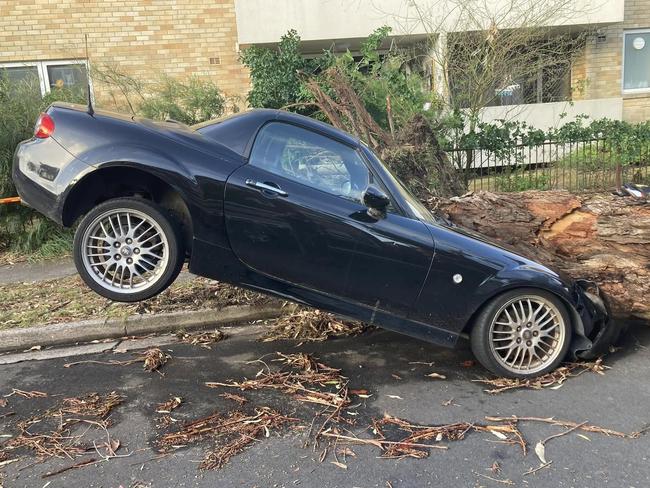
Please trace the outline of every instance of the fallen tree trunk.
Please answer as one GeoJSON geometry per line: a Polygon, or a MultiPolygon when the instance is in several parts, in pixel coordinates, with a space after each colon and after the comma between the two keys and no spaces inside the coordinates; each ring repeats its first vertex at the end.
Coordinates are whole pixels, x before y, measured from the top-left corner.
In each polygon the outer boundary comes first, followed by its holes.
{"type": "Polygon", "coordinates": [[[573,194],[562,191],[530,191],[519,193],[473,193],[449,199],[433,199],[428,202],[432,209],[447,216],[451,221],[515,248],[518,252],[537,261],[565,272],[574,278],[583,278],[595,281],[610,303],[614,317],[650,319],[650,203],[629,197],[624,198],[608,194],[573,194]]]}

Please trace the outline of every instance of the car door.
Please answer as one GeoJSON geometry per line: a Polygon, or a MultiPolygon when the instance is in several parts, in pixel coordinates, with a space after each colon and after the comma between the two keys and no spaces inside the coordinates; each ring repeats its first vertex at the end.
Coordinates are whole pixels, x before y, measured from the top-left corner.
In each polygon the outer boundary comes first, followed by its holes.
{"type": "Polygon", "coordinates": [[[403,314],[412,306],[427,275],[433,252],[432,238],[427,228],[420,221],[392,212],[379,219],[370,217],[365,206],[361,202],[362,194],[369,183],[379,184],[358,150],[317,132],[283,122],[271,122],[261,129],[252,148],[249,163],[237,169],[227,180],[224,204],[226,227],[232,250],[244,264],[260,273],[313,290],[394,313],[403,314]]]}

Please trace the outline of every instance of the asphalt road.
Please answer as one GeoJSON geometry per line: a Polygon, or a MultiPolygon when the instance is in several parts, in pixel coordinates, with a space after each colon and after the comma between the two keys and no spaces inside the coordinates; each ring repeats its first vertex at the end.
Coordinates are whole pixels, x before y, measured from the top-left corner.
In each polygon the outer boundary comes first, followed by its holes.
{"type": "MultiPolygon", "coordinates": [[[[332,452],[320,463],[321,448],[305,447],[306,430],[275,431],[258,441],[219,470],[201,471],[198,467],[212,441],[208,440],[158,459],[152,444],[160,431],[154,405],[179,395],[186,401],[171,416],[185,422],[218,411],[232,410],[234,403],[219,396],[222,391],[205,387],[204,382],[253,377],[264,365],[251,361],[264,356],[268,365],[276,351],[287,353],[302,351],[314,354],[327,364],[342,369],[352,388],[368,390],[373,395],[362,401],[353,433],[366,437],[369,420],[387,413],[417,424],[443,424],[461,421],[480,422],[488,415],[549,417],[590,423],[626,432],[638,430],[650,423],[650,327],[630,330],[623,348],[605,361],[612,367],[604,376],[588,373],[569,380],[558,390],[517,390],[493,396],[483,392],[483,386],[471,380],[487,375],[479,366],[461,366],[472,357],[466,346],[450,351],[380,330],[362,336],[301,345],[287,342],[261,343],[246,335],[231,337],[208,350],[186,344],[172,344],[162,347],[173,357],[163,368],[164,376],[144,372],[140,364],[126,366],[87,364],[66,368],[62,365],[77,360],[127,359],[131,353],[106,352],[76,357],[81,350],[70,350],[71,357],[1,365],[0,392],[8,394],[13,389],[47,391],[48,398],[30,399],[12,395],[0,415],[12,410],[16,414],[0,418],[0,435],[16,435],[18,422],[48,409],[63,398],[92,392],[107,393],[115,390],[127,398],[111,415],[110,435],[121,442],[119,453],[132,455],[93,464],[44,479],[43,474],[69,466],[82,459],[48,459],[41,463],[32,453],[21,451],[19,461],[3,466],[5,487],[202,487],[411,487],[438,486],[645,487],[650,486],[650,433],[635,439],[621,439],[593,433],[571,433],[548,441],[545,458],[553,464],[533,474],[523,475],[540,464],[533,451],[524,457],[519,447],[500,443],[497,437],[484,433],[469,433],[462,441],[442,442],[449,450],[432,450],[426,459],[381,459],[379,450],[371,446],[351,446],[355,456],[346,455],[347,470],[333,464],[332,452]],[[424,376],[434,371],[447,377],[444,381],[424,376]],[[502,469],[498,474],[489,469],[496,461],[502,469]],[[431,366],[411,363],[436,363],[431,366]]],[[[305,406],[278,392],[242,392],[250,401],[244,408],[266,405],[302,419],[307,426],[317,409],[305,406]]],[[[563,429],[537,422],[520,425],[530,447],[563,429]]]]}

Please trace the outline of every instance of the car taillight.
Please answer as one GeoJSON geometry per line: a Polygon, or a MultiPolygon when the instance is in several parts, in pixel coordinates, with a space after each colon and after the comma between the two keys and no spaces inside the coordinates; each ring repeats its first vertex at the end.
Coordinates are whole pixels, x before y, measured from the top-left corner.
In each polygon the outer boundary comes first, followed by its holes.
{"type": "Polygon", "coordinates": [[[46,113],[42,113],[39,117],[36,123],[35,127],[34,136],[37,138],[46,138],[50,137],[53,133],[55,128],[54,120],[46,113]]]}

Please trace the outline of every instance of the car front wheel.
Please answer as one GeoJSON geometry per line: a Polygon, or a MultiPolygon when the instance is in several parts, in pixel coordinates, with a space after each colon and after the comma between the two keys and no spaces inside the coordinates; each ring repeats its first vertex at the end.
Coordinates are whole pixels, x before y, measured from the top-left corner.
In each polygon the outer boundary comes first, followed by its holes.
{"type": "Polygon", "coordinates": [[[565,305],[560,299],[551,293],[534,289],[518,289],[503,294],[496,297],[484,307],[477,317],[471,333],[471,347],[476,357],[482,365],[496,375],[515,378],[527,378],[539,376],[554,370],[562,361],[567,354],[572,334],[570,318],[565,305]]]}
{"type": "Polygon", "coordinates": [[[135,198],[117,198],[102,203],[83,217],[76,231],[74,242],[74,259],[78,272],[87,285],[100,295],[115,301],[132,302],[143,300],[154,296],[169,286],[177,276],[183,264],[184,252],[178,227],[162,208],[146,200],[135,198]]]}

